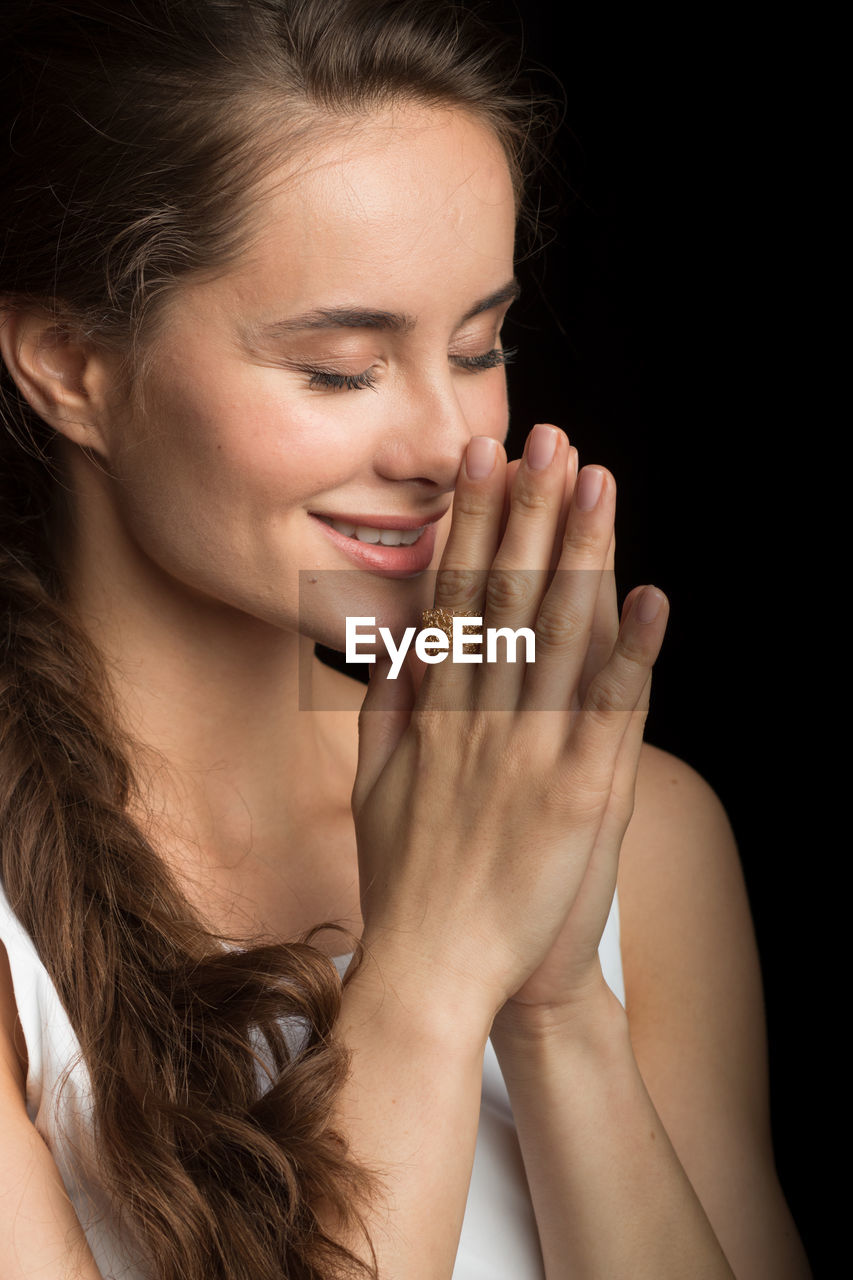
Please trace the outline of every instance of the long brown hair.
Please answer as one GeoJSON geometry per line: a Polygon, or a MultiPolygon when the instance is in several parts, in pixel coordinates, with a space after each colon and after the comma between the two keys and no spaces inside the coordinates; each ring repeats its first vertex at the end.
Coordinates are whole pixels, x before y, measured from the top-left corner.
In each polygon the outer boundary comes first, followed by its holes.
{"type": "MultiPolygon", "coordinates": [[[[0,455],[0,834],[3,883],[13,908],[31,936],[74,1026],[91,1079],[101,1177],[129,1236],[161,1280],[302,1280],[375,1273],[325,1233],[318,1210],[357,1229],[376,1180],[352,1161],[330,1118],[348,1063],[333,1034],[342,988],[333,965],[309,939],[230,950],[206,930],[129,810],[136,786],[102,660],[68,605],[54,547],[64,499],[52,435],[2,367],[0,455]],[[305,1031],[295,1047],[282,1025],[291,1018],[305,1031]]],[[[362,112],[396,99],[460,105],[489,123],[503,143],[517,184],[530,159],[537,100],[519,87],[515,61],[472,15],[439,0],[11,0],[4,14],[2,128],[10,143],[0,171],[1,305],[48,308],[55,323],[126,354],[129,377],[138,377],[163,299],[190,272],[222,268],[240,249],[252,187],[336,114],[362,112]]]]}

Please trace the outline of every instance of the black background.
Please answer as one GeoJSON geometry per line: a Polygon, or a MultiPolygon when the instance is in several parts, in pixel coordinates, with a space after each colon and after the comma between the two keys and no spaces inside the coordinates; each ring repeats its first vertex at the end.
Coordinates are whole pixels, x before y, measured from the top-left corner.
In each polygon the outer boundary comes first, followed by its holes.
{"type": "MultiPolygon", "coordinates": [[[[546,248],[519,267],[525,294],[506,337],[520,352],[510,371],[514,457],[533,421],[555,421],[567,430],[583,461],[607,464],[618,482],[617,571],[622,590],[650,580],[668,592],[672,613],[664,650],[656,670],[647,739],[687,760],[712,784],[728,810],[740,848],[762,960],[768,1016],[774,1137],[779,1175],[816,1273],[829,1268],[831,1249],[825,1220],[831,1060],[839,1045],[818,1010],[826,975],[822,936],[839,837],[827,828],[826,744],[807,711],[830,651],[818,648],[821,601],[805,558],[819,508],[806,476],[821,425],[803,412],[799,391],[804,349],[791,338],[805,327],[796,285],[804,232],[798,188],[803,185],[803,102],[808,54],[796,36],[743,11],[727,26],[723,11],[567,6],[537,2],[522,9],[527,60],[550,68],[565,99],[565,119],[553,158],[546,248]]],[[[480,8],[518,31],[518,9],[511,3],[490,3],[480,8]]]]}
{"type": "Polygon", "coordinates": [[[809,142],[803,121],[808,53],[794,24],[786,31],[742,10],[730,24],[722,11],[596,7],[489,0],[474,7],[524,40],[526,65],[550,69],[539,85],[564,100],[565,115],[546,180],[540,249],[518,265],[524,293],[504,328],[506,345],[520,349],[509,371],[512,420],[508,456],[518,456],[533,422],[554,421],[567,430],[583,462],[603,462],[618,481],[617,574],[623,593],[639,582],[654,582],[667,592],[672,606],[667,638],[655,675],[646,739],[686,760],[710,782],[728,810],[739,846],[760,949],[767,1007],[775,1152],[779,1176],[816,1274],[832,1273],[827,1208],[828,1156],[836,1123],[831,1064],[840,1054],[822,990],[830,983],[823,937],[839,839],[826,818],[829,745],[808,709],[831,653],[820,627],[822,605],[809,553],[819,506],[807,469],[817,431],[802,390],[804,316],[798,266],[804,236],[802,192],[809,142]]]}

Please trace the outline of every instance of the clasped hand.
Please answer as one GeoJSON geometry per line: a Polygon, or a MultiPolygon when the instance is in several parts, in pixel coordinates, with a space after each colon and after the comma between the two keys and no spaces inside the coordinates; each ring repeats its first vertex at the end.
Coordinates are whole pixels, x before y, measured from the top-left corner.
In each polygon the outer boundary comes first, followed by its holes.
{"type": "Polygon", "coordinates": [[[615,482],[606,468],[586,465],[578,474],[578,455],[563,432],[542,423],[528,437],[522,459],[508,464],[503,447],[483,436],[470,441],[455,490],[452,525],[436,579],[435,607],[483,615],[483,627],[533,628],[536,638],[535,662],[430,665],[390,681],[387,660],[375,666],[359,719],[359,760],[352,801],[359,853],[365,944],[381,952],[383,965],[415,964],[435,999],[452,1001],[491,1021],[501,1009],[563,1011],[598,974],[597,950],[616,884],[620,845],[630,817],[653,666],[662,642],[667,613],[666,597],[655,587],[634,588],[618,611],[613,571],[615,482]],[[481,475],[471,459],[494,446],[492,471],[481,475]]]}

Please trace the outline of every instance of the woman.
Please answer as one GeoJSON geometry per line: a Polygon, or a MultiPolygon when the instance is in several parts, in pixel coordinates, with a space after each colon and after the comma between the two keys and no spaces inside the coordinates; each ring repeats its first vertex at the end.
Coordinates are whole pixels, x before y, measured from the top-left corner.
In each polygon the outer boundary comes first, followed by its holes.
{"type": "Polygon", "coordinates": [[[103,3],[12,6],[2,323],[4,390],[2,841],[3,846],[3,1276],[278,1277],[804,1276],[807,1269],[774,1174],[767,1127],[760,990],[750,926],[732,837],[715,796],[685,765],[640,743],[652,667],[663,637],[667,602],[655,587],[635,588],[617,611],[612,582],[613,476],[579,460],[563,431],[538,423],[519,461],[508,464],[502,320],[515,295],[512,242],[536,103],[518,91],[479,24],[434,4],[307,0],[103,3]],[[316,661],[315,642],[343,650],[348,618],[372,618],[396,644],[431,605],[536,634],[532,662],[376,661],[369,690],[316,661]]]}

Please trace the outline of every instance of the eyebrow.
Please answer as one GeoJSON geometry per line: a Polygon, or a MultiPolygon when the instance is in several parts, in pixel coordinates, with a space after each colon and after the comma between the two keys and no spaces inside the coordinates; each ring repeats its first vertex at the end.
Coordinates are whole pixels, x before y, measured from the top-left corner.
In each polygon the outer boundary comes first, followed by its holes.
{"type": "MultiPolygon", "coordinates": [[[[416,325],[416,318],[405,313],[342,306],[316,309],[297,316],[260,325],[254,331],[253,336],[260,338],[275,338],[306,331],[343,328],[380,330],[401,333],[410,332],[416,325]]],[[[462,324],[478,315],[519,297],[521,290],[517,280],[513,279],[489,295],[475,303],[461,319],[462,324]]]]}

